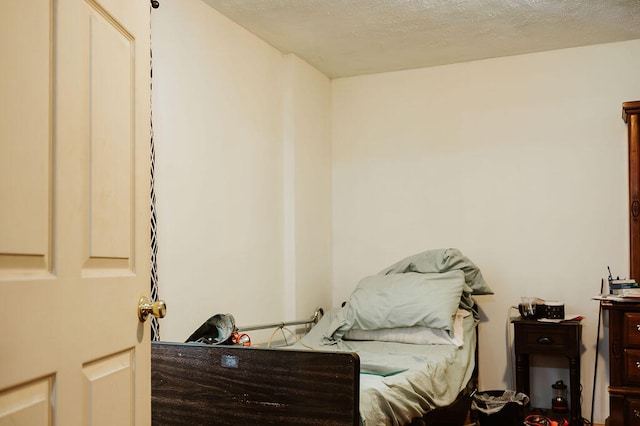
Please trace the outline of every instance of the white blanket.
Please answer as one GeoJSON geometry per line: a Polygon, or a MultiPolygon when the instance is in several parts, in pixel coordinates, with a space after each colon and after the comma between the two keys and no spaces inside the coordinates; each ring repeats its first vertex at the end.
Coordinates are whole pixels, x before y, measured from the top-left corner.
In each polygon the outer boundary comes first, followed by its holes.
{"type": "Polygon", "coordinates": [[[340,341],[333,345],[322,344],[324,334],[338,310],[332,310],[301,340],[305,346],[299,343],[293,346],[298,349],[311,348],[326,351],[342,351],[357,352],[361,363],[360,386],[360,410],[361,424],[366,426],[377,425],[399,425],[411,423],[412,419],[416,418],[437,407],[450,405],[464,388],[472,375],[475,363],[474,353],[476,344],[475,321],[474,316],[468,316],[463,320],[464,342],[461,348],[454,345],[423,345],[370,341],[340,341]]]}

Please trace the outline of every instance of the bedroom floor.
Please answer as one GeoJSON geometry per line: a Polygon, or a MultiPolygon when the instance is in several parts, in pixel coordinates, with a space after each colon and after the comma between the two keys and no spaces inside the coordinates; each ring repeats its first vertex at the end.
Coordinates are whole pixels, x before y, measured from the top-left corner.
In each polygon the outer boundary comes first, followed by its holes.
{"type": "MultiPolygon", "coordinates": [[[[464,426],[481,426],[479,421],[473,421],[471,418],[471,413],[469,413],[466,418],[464,426]]],[[[605,426],[605,424],[597,423],[595,423],[591,426],[605,426]]]]}

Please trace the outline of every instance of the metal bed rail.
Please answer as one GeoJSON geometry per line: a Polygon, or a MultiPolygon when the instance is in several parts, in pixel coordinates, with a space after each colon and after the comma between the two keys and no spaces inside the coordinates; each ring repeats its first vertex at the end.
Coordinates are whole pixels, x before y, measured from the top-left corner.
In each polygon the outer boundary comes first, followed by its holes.
{"type": "Polygon", "coordinates": [[[319,307],[314,311],[313,315],[310,319],[285,322],[272,323],[259,325],[255,325],[243,327],[237,327],[237,331],[241,333],[250,331],[266,329],[275,328],[281,328],[289,326],[292,326],[317,324],[324,314],[323,308],[319,307]]]}

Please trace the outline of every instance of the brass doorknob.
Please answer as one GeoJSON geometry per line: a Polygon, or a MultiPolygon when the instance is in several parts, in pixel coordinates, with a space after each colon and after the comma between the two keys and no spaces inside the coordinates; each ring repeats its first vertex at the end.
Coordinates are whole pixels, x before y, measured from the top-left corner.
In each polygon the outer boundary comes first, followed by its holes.
{"type": "Polygon", "coordinates": [[[138,315],[140,322],[145,322],[150,314],[157,318],[161,318],[165,317],[166,313],[166,305],[164,301],[160,300],[150,303],[150,300],[145,296],[141,296],[138,303],[138,315]]]}

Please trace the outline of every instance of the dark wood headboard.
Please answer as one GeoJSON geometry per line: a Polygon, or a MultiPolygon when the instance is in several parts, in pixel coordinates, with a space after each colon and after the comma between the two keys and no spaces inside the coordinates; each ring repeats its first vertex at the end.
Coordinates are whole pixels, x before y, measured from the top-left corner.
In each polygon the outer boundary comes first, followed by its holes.
{"type": "Polygon", "coordinates": [[[215,346],[196,344],[153,342],[151,346],[152,392],[152,425],[252,424],[359,425],[359,379],[360,361],[356,353],[346,353],[269,349],[235,346],[215,346]]]}

